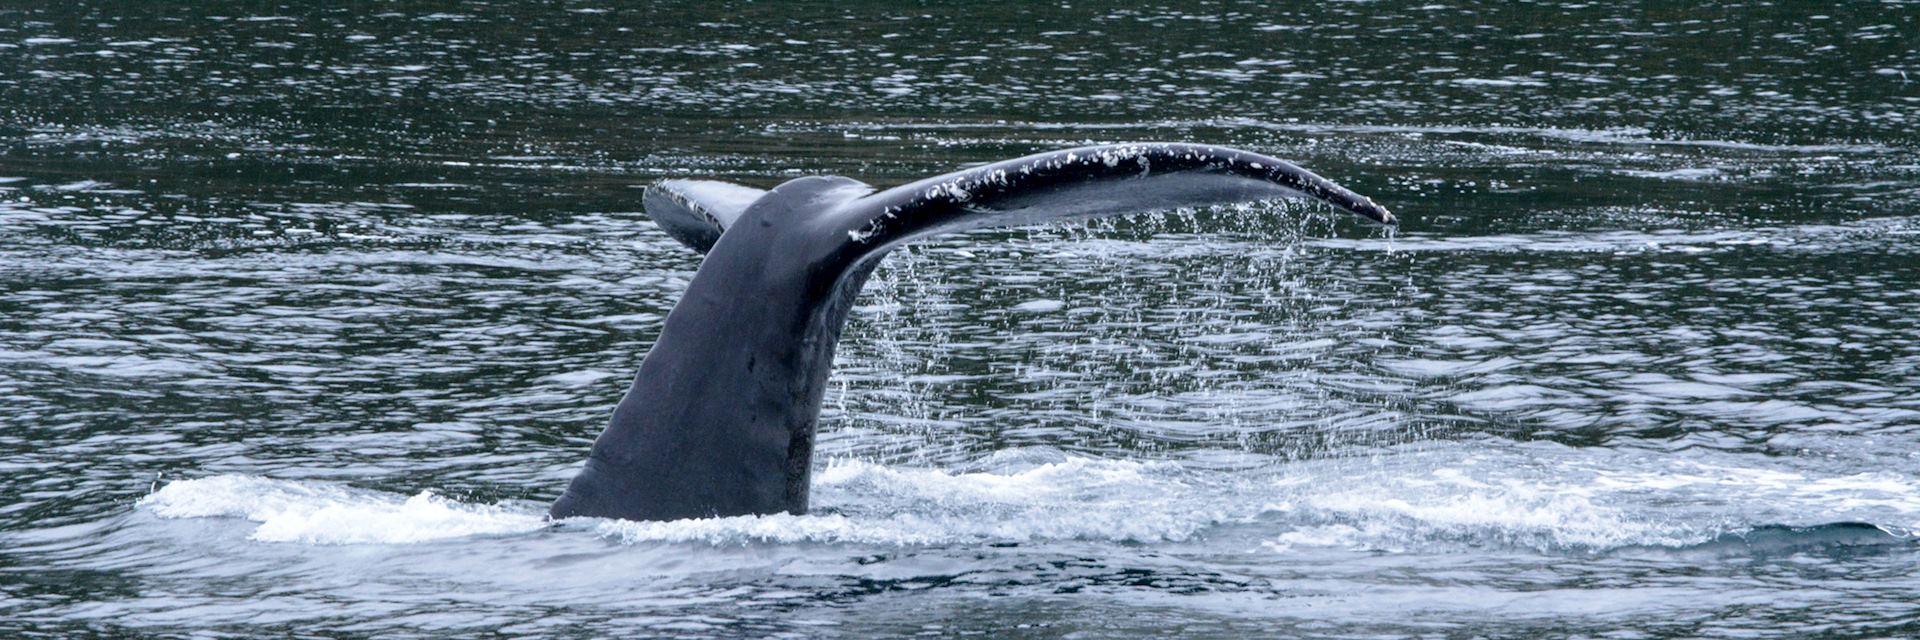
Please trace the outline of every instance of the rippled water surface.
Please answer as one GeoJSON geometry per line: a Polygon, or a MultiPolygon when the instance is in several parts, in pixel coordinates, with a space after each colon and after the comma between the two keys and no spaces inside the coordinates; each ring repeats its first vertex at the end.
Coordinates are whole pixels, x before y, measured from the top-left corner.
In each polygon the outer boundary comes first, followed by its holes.
{"type": "Polygon", "coordinates": [[[557,3],[167,4],[79,1],[0,4],[0,636],[334,636],[1047,637],[1907,637],[1920,627],[1920,111],[1920,6],[1910,2],[1589,3],[1327,2],[1292,8],[1229,1],[1120,9],[1105,3],[557,3]],[[1391,206],[1406,222],[1393,236],[1308,204],[1273,204],[944,237],[891,256],[862,295],[837,357],[820,431],[812,514],[657,523],[545,519],[699,262],[640,214],[639,189],[661,177],[718,177],[765,188],[799,175],[842,174],[884,187],[974,164],[1070,145],[1149,140],[1219,142],[1291,159],[1391,206]]]}

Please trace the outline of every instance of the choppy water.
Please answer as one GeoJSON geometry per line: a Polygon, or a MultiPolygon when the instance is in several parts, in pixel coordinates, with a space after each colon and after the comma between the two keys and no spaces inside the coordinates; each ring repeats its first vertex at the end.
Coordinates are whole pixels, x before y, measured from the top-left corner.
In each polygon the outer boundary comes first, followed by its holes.
{"type": "Polygon", "coordinates": [[[1904,637],[1920,624],[1920,140],[1920,4],[1894,1],[1847,3],[1321,3],[1297,9],[1218,1],[1155,9],[1066,4],[464,3],[393,2],[336,9],[242,3],[189,7],[83,1],[0,6],[0,635],[684,636],[1295,637],[1904,637]],[[813,515],[647,523],[543,521],[698,262],[639,214],[638,188],[660,177],[715,176],[766,187],[798,175],[838,173],[886,186],[961,166],[1069,145],[1142,139],[1228,143],[1295,160],[1391,206],[1407,221],[1392,239],[1307,205],[1277,205],[945,238],[890,258],[867,290],[840,351],[821,432],[813,515]]]}

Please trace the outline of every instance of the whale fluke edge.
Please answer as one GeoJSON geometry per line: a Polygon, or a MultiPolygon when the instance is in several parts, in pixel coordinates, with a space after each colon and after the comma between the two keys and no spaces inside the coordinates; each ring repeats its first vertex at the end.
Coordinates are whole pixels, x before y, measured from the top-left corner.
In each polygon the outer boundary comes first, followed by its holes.
{"type": "Polygon", "coordinates": [[[834,349],[854,298],[881,258],[904,242],[952,231],[1296,197],[1314,198],[1381,225],[1397,223],[1386,207],[1286,161],[1225,147],[1177,142],[1095,146],[1044,153],[976,167],[881,191],[843,177],[800,177],[767,191],[715,181],[668,180],[650,187],[642,197],[647,212],[669,235],[706,255],[578,475],[549,510],[552,518],[583,516],[653,520],[806,512],[814,436],[834,349]]]}

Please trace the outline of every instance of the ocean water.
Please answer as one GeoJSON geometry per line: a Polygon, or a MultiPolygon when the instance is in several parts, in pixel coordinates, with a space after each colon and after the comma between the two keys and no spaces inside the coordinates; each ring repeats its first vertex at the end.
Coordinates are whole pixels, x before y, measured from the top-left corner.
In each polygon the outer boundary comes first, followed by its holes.
{"type": "Polygon", "coordinates": [[[1124,8],[1094,3],[390,2],[334,7],[263,3],[76,2],[0,5],[0,637],[712,637],[1901,638],[1920,633],[1920,137],[1920,5],[1910,2],[1637,3],[1326,2],[1300,8],[1225,1],[1124,8]],[[1391,234],[1312,204],[1272,203],[940,237],[891,255],[865,289],[839,349],[820,428],[811,514],[644,523],[546,518],[699,262],[640,212],[639,190],[660,178],[711,177],[766,188],[803,175],[841,174],[884,187],[989,161],[1076,145],[1159,140],[1229,144],[1292,160],[1392,207],[1404,224],[1391,234]]]}

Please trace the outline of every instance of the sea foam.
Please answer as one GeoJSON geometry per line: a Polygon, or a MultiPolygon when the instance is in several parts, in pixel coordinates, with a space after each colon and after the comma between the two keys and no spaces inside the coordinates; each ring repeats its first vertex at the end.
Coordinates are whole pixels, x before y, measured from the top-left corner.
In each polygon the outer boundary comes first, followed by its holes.
{"type": "MultiPolygon", "coordinates": [[[[898,546],[1088,540],[1142,544],[1177,544],[1204,537],[1245,540],[1249,552],[1286,552],[1297,547],[1335,547],[1394,552],[1467,544],[1581,552],[1640,546],[1685,546],[1755,525],[1804,525],[1843,520],[1907,523],[1900,518],[1920,511],[1920,488],[1892,473],[1816,478],[1789,471],[1623,459],[1600,465],[1544,463],[1518,451],[1468,456],[1403,455],[1365,459],[1282,461],[1231,470],[1204,469],[1174,461],[1107,460],[1065,455],[990,458],[963,471],[846,460],[830,461],[813,475],[813,513],[644,522],[579,517],[554,524],[561,531],[587,531],[619,544],[688,543],[724,546],[763,544],[853,544],[898,546]],[[1749,502],[1754,521],[1702,520],[1695,503],[1749,502]]],[[[162,518],[240,518],[257,523],[250,540],[316,544],[396,544],[541,531],[551,524],[537,506],[468,504],[428,492],[407,496],[322,482],[227,475],[171,482],[139,501],[138,507],[162,518]]],[[[1531,455],[1558,457],[1547,449],[1531,455]]]]}
{"type": "Polygon", "coordinates": [[[322,544],[413,543],[481,535],[513,534],[538,530],[546,526],[542,515],[516,512],[503,507],[465,504],[424,491],[409,497],[347,487],[329,483],[280,480],[247,475],[226,475],[170,482],[139,501],[138,506],[162,518],[237,517],[261,523],[249,537],[258,541],[322,544]]]}

